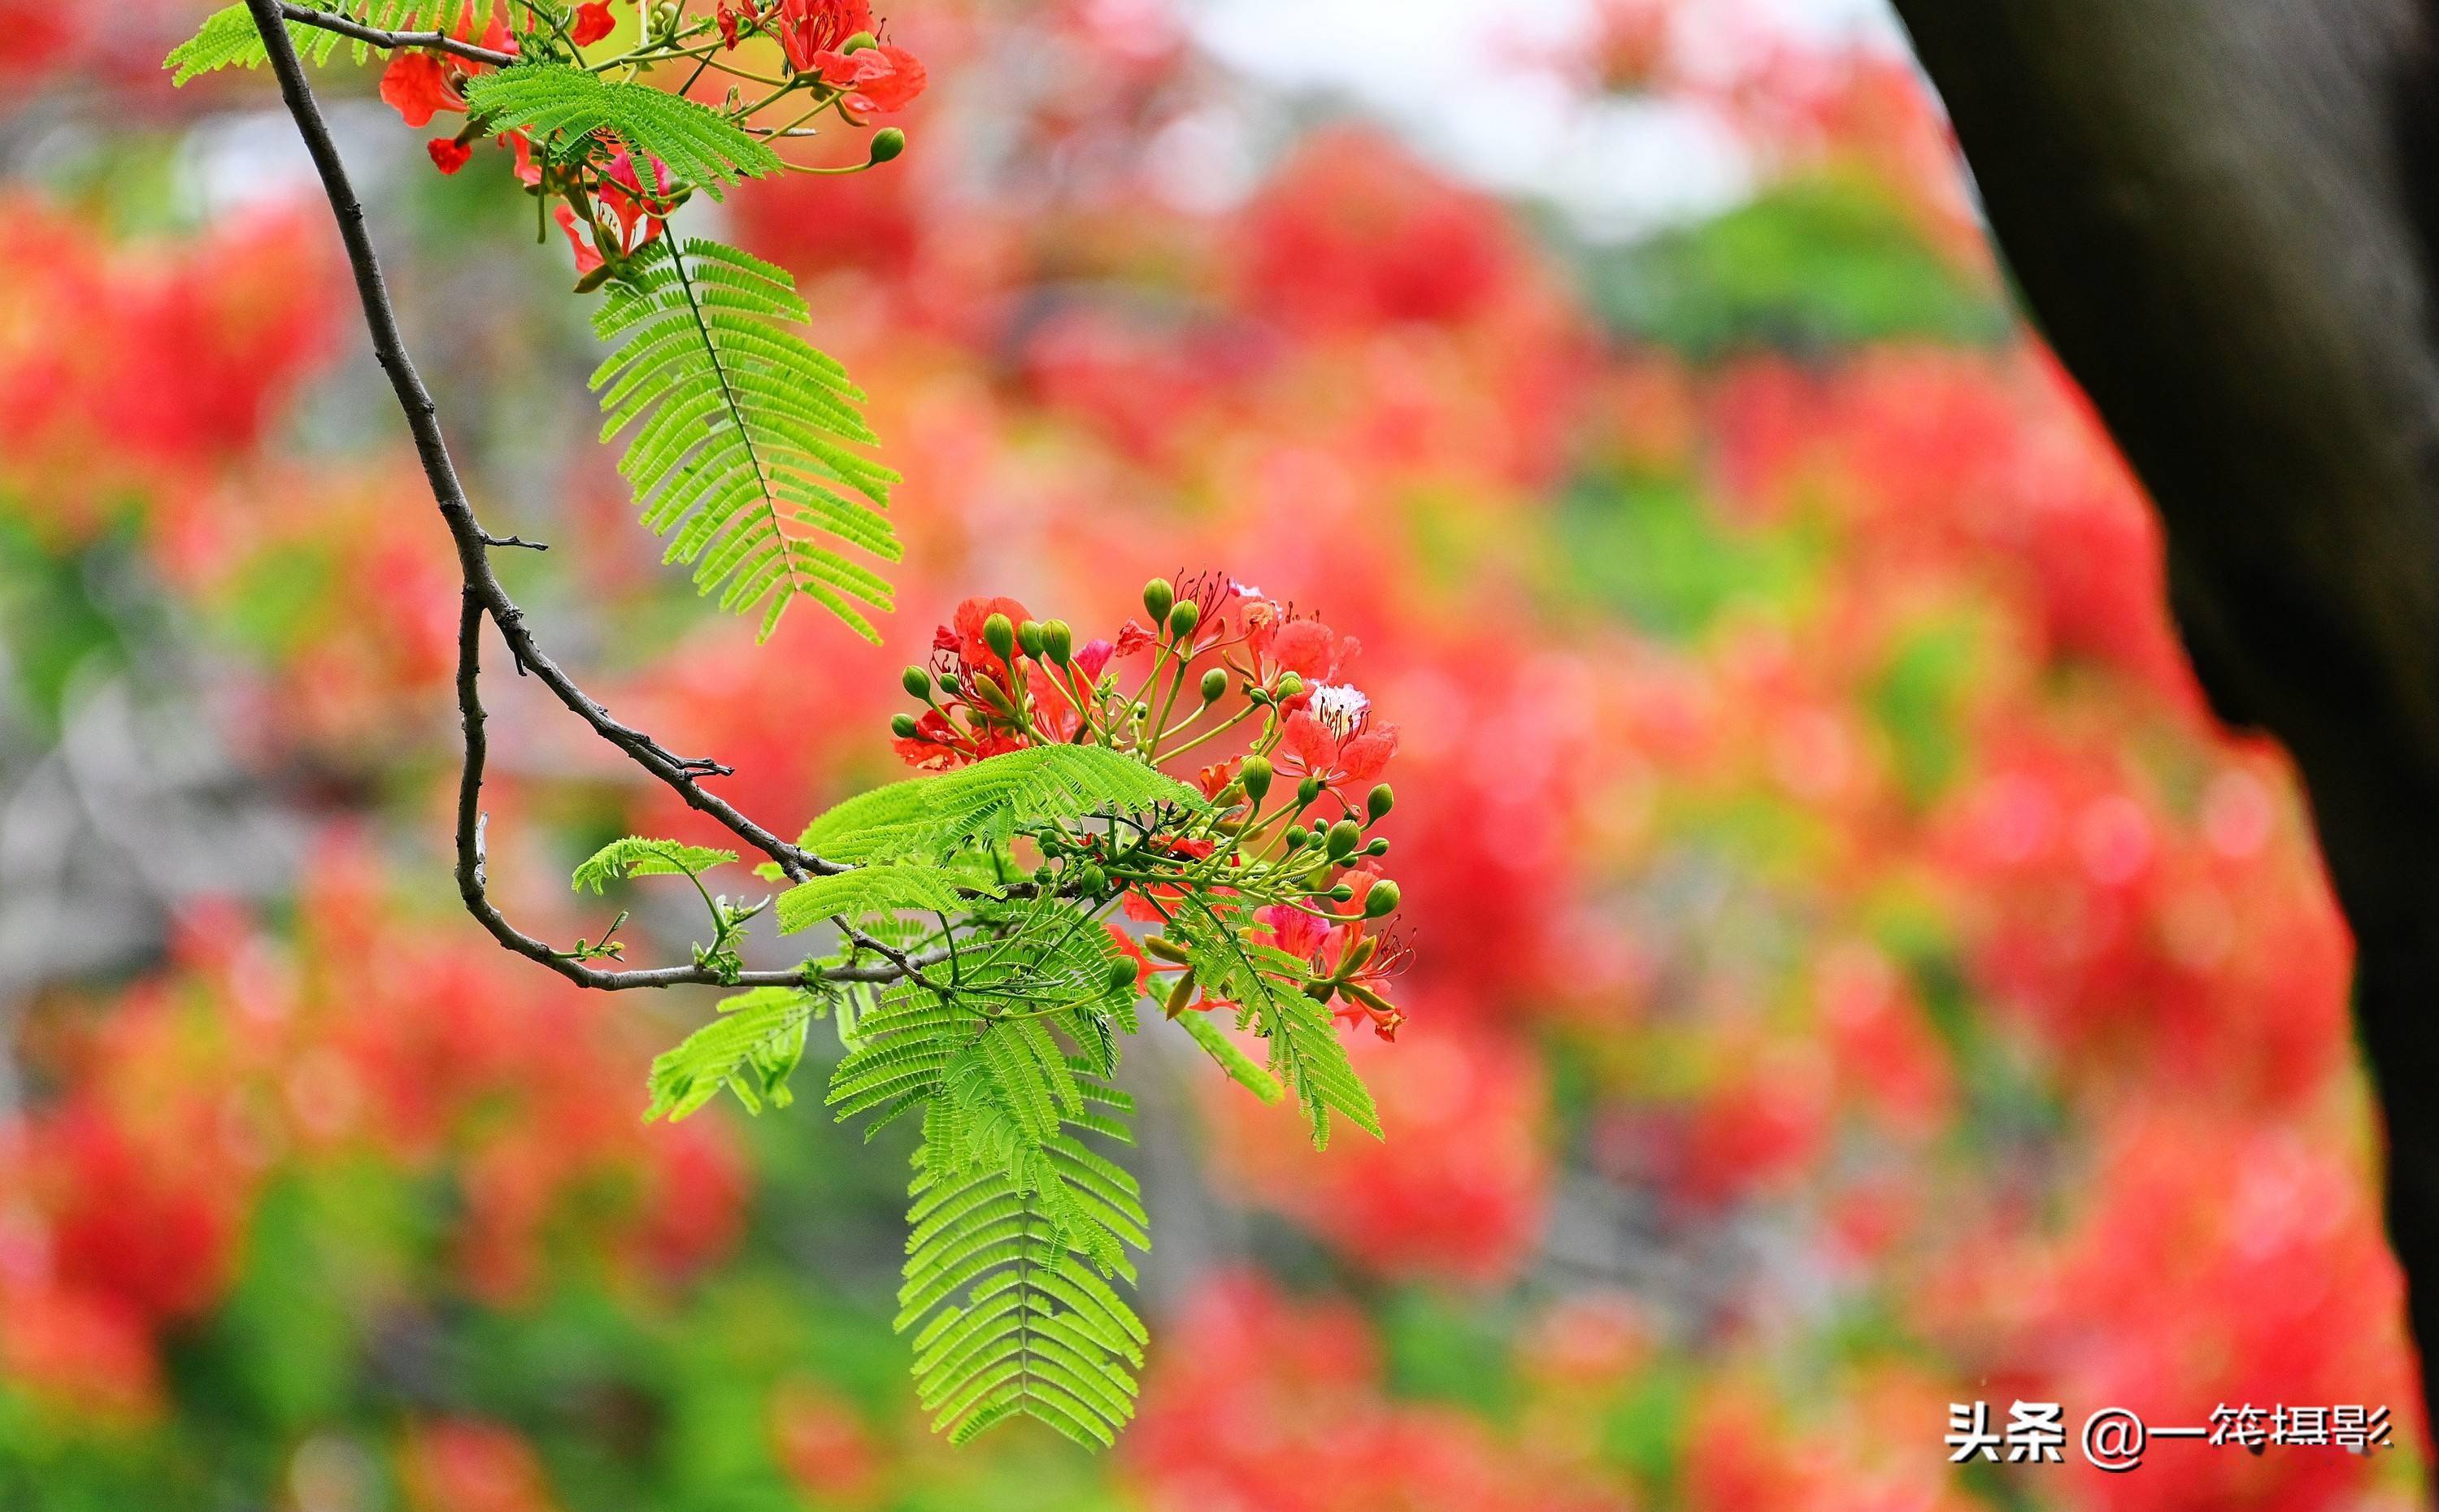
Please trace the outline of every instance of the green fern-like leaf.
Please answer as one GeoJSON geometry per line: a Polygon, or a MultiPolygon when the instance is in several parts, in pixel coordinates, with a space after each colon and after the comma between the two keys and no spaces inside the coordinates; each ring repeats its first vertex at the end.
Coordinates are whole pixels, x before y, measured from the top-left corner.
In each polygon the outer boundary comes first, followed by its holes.
{"type": "Polygon", "coordinates": [[[1177,1021],[1231,1078],[1247,1088],[1265,1103],[1277,1103],[1284,1095],[1284,1090],[1276,1078],[1244,1053],[1211,1019],[1208,1013],[1189,1012],[1181,1014],[1177,1021]]]}
{"type": "Polygon", "coordinates": [[[1374,1101],[1353,1068],[1327,1010],[1296,986],[1310,975],[1308,964],[1291,955],[1244,938],[1237,910],[1228,902],[1190,896],[1176,915],[1169,933],[1184,942],[1192,966],[1208,992],[1237,1004],[1241,1014],[1269,1041],[1271,1072],[1295,1094],[1310,1125],[1316,1148],[1326,1147],[1329,1135],[1329,1112],[1336,1112],[1377,1138],[1381,1132],[1374,1101]]]}
{"type": "Polygon", "coordinates": [[[670,537],[666,560],[694,563],[696,584],[735,612],[767,604],[760,633],[767,639],[788,604],[800,596],[819,602],[869,640],[879,633],[855,603],[884,611],[892,605],[887,581],[816,542],[823,535],[889,561],[901,550],[881,510],[897,475],[852,449],[876,443],[855,407],[863,399],[836,364],[786,328],[809,318],[789,274],[730,246],[696,239],[674,250],[664,237],[636,255],[595,322],[601,340],[622,343],[593,375],[605,410],[604,440],[633,427],[621,470],[634,488],[650,529],[670,537]]]}
{"type": "Polygon", "coordinates": [[[1107,813],[1140,813],[1165,805],[1199,813],[1208,806],[1195,790],[1126,755],[1097,746],[1048,745],[1008,753],[939,775],[888,785],[851,798],[813,820],[801,844],[826,858],[858,863],[890,861],[940,862],[970,847],[1004,845],[1024,826],[1107,813]]]}
{"type": "Polygon", "coordinates": [[[949,876],[930,866],[878,865],[810,880],[780,895],[775,907],[782,934],[799,932],[840,915],[859,916],[905,910],[959,911],[967,904],[949,876]]]}
{"type": "MultiPolygon", "coordinates": [[[[961,1444],[1017,1415],[1030,1416],[1088,1448],[1110,1446],[1132,1412],[1147,1330],[1111,1282],[1134,1276],[1118,1245],[1148,1246],[1147,1222],[1133,1178],[1074,1135],[1062,1131],[1001,1151],[991,1137],[991,1120],[942,1102],[926,1116],[925,1146],[918,1151],[899,1329],[917,1328],[914,1367],[920,1401],[953,1443],[961,1444]]],[[[1124,1126],[1107,1119],[1102,1127],[1124,1138],[1124,1126]]],[[[1123,1094],[1100,1086],[1098,1094],[1122,1101],[1123,1094]]]]}
{"type": "Polygon", "coordinates": [[[764,1102],[782,1109],[793,1101],[788,1080],[804,1055],[810,1023],[828,1010],[828,1000],[819,992],[792,987],[763,987],[725,999],[718,1005],[720,1017],[653,1061],[648,1082],[650,1100],[645,1118],[681,1119],[703,1107],[726,1085],[750,1112],[758,1112],[764,1102]]]}
{"type": "Polygon", "coordinates": [[[601,893],[608,881],[621,878],[679,875],[698,876],[715,866],[739,861],[734,851],[681,845],[673,841],[630,836],[606,845],[576,868],[572,878],[573,888],[601,893]]]}
{"type": "Polygon", "coordinates": [[[634,153],[660,159],[678,180],[699,186],[717,199],[722,186],[778,171],[783,162],[772,148],[712,110],[678,95],[645,84],[609,81],[583,68],[559,63],[529,63],[507,68],[470,80],[465,89],[471,110],[501,133],[527,129],[546,152],[564,160],[585,145],[615,137],[634,153]],[[550,148],[553,136],[565,146],[550,148]]]}
{"type": "MultiPolygon", "coordinates": [[[[196,34],[168,54],[163,67],[174,70],[172,83],[181,87],[199,75],[233,67],[254,69],[269,62],[263,40],[247,7],[238,3],[217,11],[206,18],[196,34]]],[[[341,39],[336,32],[291,21],[287,25],[292,43],[301,57],[316,64],[324,62],[341,39]]],[[[336,9],[335,6],[318,5],[314,9],[336,9]]]]}

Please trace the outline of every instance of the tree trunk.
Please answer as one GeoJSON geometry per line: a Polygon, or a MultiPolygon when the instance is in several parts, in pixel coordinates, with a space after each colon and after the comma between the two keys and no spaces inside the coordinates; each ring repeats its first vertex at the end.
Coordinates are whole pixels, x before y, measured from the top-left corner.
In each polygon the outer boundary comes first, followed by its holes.
{"type": "Polygon", "coordinates": [[[2386,1120],[2388,1230],[2408,1281],[2411,1327],[2425,1361],[2439,1347],[2439,329],[2434,329],[2434,231],[2439,231],[2439,80],[2433,78],[2434,0],[1897,0],[1923,62],[1945,98],[1999,242],[2036,322],[2092,398],[2166,523],[2170,605],[2208,696],[2229,722],[2269,729],[2291,750],[2305,781],[2328,869],[2358,945],[2357,1018],[2386,1120]]]}

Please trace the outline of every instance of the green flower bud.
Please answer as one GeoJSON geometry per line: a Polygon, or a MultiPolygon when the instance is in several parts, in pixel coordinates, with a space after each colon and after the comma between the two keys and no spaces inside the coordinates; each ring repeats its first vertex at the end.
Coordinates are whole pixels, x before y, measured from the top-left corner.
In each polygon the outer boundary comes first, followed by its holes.
{"type": "Polygon", "coordinates": [[[1303,848],[1309,838],[1309,832],[1302,826],[1290,826],[1283,835],[1284,842],[1290,852],[1303,848]]]}
{"type": "Polygon", "coordinates": [[[1097,864],[1088,863],[1077,870],[1075,877],[1077,887],[1088,897],[1099,897],[1107,887],[1107,875],[1097,864]]]}
{"type": "Polygon", "coordinates": [[[1107,980],[1107,991],[1111,993],[1123,993],[1133,995],[1139,980],[1138,969],[1133,961],[1124,956],[1113,956],[1108,960],[1107,980]]]}
{"type": "Polygon", "coordinates": [[[1038,659],[1041,657],[1044,646],[1043,629],[1039,622],[1028,619],[1018,626],[1016,631],[1017,643],[1026,656],[1038,659]]]}
{"type": "Polygon", "coordinates": [[[868,163],[872,165],[885,164],[902,155],[906,146],[906,135],[902,130],[895,126],[883,128],[874,133],[869,144],[868,163]]]}
{"type": "Polygon", "coordinates": [[[1037,868],[1033,875],[1033,881],[1037,886],[1049,887],[1056,881],[1056,874],[1051,867],[1044,865],[1037,868]]]}
{"type": "Polygon", "coordinates": [[[913,739],[917,734],[918,726],[917,719],[910,714],[901,712],[892,717],[891,729],[896,737],[902,739],[913,739]]]}
{"type": "Polygon", "coordinates": [[[1173,588],[1166,579],[1156,578],[1148,582],[1143,593],[1143,602],[1155,625],[1166,620],[1175,600],[1173,588]]]}
{"type": "Polygon", "coordinates": [[[1201,684],[1201,696],[1206,704],[1217,701],[1225,693],[1228,682],[1226,671],[1216,667],[1205,672],[1201,684]]]}
{"type": "Polygon", "coordinates": [[[1265,757],[1255,756],[1246,758],[1239,771],[1238,779],[1249,798],[1257,804],[1265,797],[1271,787],[1274,774],[1273,764],[1265,757]]]}
{"type": "Polygon", "coordinates": [[[1308,806],[1316,801],[1324,786],[1317,776],[1308,775],[1300,782],[1297,792],[1300,806],[1308,806]]]}
{"type": "Polygon", "coordinates": [[[1043,651],[1051,662],[1061,667],[1067,666],[1072,656],[1073,642],[1072,630],[1065,621],[1054,619],[1041,625],[1041,637],[1043,651]]]}
{"type": "Polygon", "coordinates": [[[962,689],[961,680],[957,674],[951,672],[941,674],[939,681],[941,688],[951,696],[958,695],[962,689]]]}
{"type": "Polygon", "coordinates": [[[1374,883],[1366,896],[1364,907],[1364,917],[1376,919],[1386,916],[1399,906],[1401,897],[1399,889],[1394,881],[1383,880],[1374,883]]]}
{"type": "Polygon", "coordinates": [[[933,680],[927,669],[918,666],[910,666],[905,670],[901,679],[903,686],[910,696],[929,702],[932,695],[933,680]]]}
{"type": "Polygon", "coordinates": [[[1282,702],[1290,701],[1302,693],[1304,685],[1301,676],[1291,671],[1281,674],[1276,685],[1276,696],[1282,702]]]}
{"type": "Polygon", "coordinates": [[[981,700],[996,713],[1004,717],[1012,717],[1016,709],[1008,695],[989,674],[984,673],[975,677],[976,691],[981,700]]]}
{"type": "Polygon", "coordinates": [[[1390,853],[1391,844],[1386,837],[1377,837],[1365,846],[1363,854],[1372,857],[1383,857],[1390,853]]]}
{"type": "Polygon", "coordinates": [[[873,48],[878,45],[876,36],[868,31],[860,31],[848,37],[840,46],[839,51],[844,55],[851,55],[857,52],[873,48]]]}
{"type": "Polygon", "coordinates": [[[1360,827],[1351,820],[1340,820],[1330,827],[1327,837],[1327,850],[1333,858],[1350,856],[1361,843],[1360,827]]]}
{"type": "Polygon", "coordinates": [[[1354,889],[1351,884],[1343,882],[1331,888],[1327,895],[1332,899],[1339,902],[1351,901],[1354,896],[1354,889]]]}
{"type": "Polygon", "coordinates": [[[1005,614],[993,614],[986,620],[983,632],[986,644],[992,652],[1004,660],[1011,656],[1015,644],[1015,628],[1005,614]]]}
{"type": "Polygon", "coordinates": [[[1369,823],[1377,823],[1393,809],[1395,799],[1393,791],[1388,784],[1380,784],[1372,789],[1367,797],[1366,807],[1369,823]]]}
{"type": "Polygon", "coordinates": [[[1198,604],[1190,600],[1175,604],[1167,615],[1166,624],[1172,637],[1183,640],[1191,635],[1199,624],[1201,612],[1198,604]]]}

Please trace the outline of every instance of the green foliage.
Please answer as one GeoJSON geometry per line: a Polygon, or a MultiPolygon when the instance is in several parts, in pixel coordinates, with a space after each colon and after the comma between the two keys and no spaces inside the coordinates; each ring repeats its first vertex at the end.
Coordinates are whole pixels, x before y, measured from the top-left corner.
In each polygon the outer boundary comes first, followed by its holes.
{"type": "Polygon", "coordinates": [[[820,532],[894,562],[901,551],[881,509],[897,474],[850,449],[876,442],[855,408],[863,397],[835,362],[785,328],[809,318],[789,274],[730,246],[697,239],[675,250],[664,236],[632,258],[595,322],[599,338],[621,343],[592,377],[605,410],[604,439],[635,427],[620,469],[636,491],[649,527],[670,538],[665,560],[695,563],[695,581],[705,594],[721,587],[722,607],[739,612],[768,602],[760,632],[766,639],[795,596],[813,598],[870,640],[879,634],[851,599],[885,612],[892,603],[887,582],[802,533],[820,532]]]}
{"type": "Polygon", "coordinates": [[[2007,306],[1997,291],[1969,281],[1924,240],[1918,224],[1880,182],[1860,173],[1825,173],[1775,186],[1741,207],[1704,224],[1587,258],[1586,281],[1596,308],[1616,328],[1701,355],[1751,345],[1801,348],[1910,337],[1974,344],[2002,341],[2011,328],[2007,306]]]}
{"type": "Polygon", "coordinates": [[[1184,1012],[1176,1020],[1231,1078],[1241,1084],[1266,1103],[1276,1103],[1284,1097],[1284,1090],[1275,1077],[1250,1058],[1202,1012],[1184,1012]]]}
{"type": "Polygon", "coordinates": [[[696,877],[714,866],[739,861],[734,851],[685,845],[673,841],[630,836],[608,845],[579,864],[573,874],[572,887],[600,894],[608,881],[621,878],[681,875],[696,877]]]}
{"type": "Polygon", "coordinates": [[[646,84],[608,81],[582,67],[538,62],[475,77],[465,85],[469,106],[498,134],[527,129],[547,157],[566,161],[614,136],[638,157],[659,158],[679,180],[700,187],[717,199],[721,186],[778,171],[783,165],[776,151],[721,115],[685,98],[646,84]]]}
{"type": "Polygon", "coordinates": [[[839,915],[857,916],[906,910],[960,911],[967,905],[952,881],[941,871],[928,866],[878,865],[810,880],[780,895],[776,908],[781,933],[797,933],[839,915]]]}
{"type": "MultiPolygon", "coordinates": [[[[169,53],[163,65],[175,70],[172,84],[181,86],[200,74],[231,67],[257,68],[269,59],[247,6],[236,3],[209,15],[196,35],[169,53]]],[[[294,0],[312,9],[342,16],[384,31],[436,31],[449,28],[463,0],[294,0]]],[[[302,59],[316,65],[324,63],[341,42],[347,40],[353,62],[362,65],[374,51],[373,44],[307,23],[288,22],[290,38],[302,59]]]]}
{"type": "MultiPolygon", "coordinates": [[[[250,10],[241,3],[212,12],[194,36],[172,50],[164,61],[163,67],[174,70],[172,83],[181,87],[197,76],[232,67],[257,68],[268,62],[268,54],[250,10]]],[[[302,59],[316,63],[324,62],[341,39],[335,32],[291,21],[287,26],[291,40],[302,59]]],[[[316,5],[316,9],[337,9],[328,5],[316,5]]]]}
{"type": "Polygon", "coordinates": [[[1378,1138],[1381,1132],[1372,1097],[1354,1071],[1326,1008],[1301,989],[1311,974],[1306,961],[1245,937],[1232,903],[1193,895],[1177,912],[1169,933],[1185,946],[1196,972],[1209,993],[1237,1004],[1240,1025],[1250,1025],[1270,1042],[1270,1071],[1293,1091],[1310,1125],[1316,1148],[1326,1147],[1329,1137],[1328,1115],[1333,1110],[1378,1138]]]}
{"type": "Polygon", "coordinates": [[[749,1112],[758,1112],[764,1102],[782,1109],[793,1102],[788,1080],[804,1055],[810,1023],[828,1011],[829,1000],[820,992],[795,987],[762,987],[728,998],[718,1004],[720,1017],[653,1061],[648,1080],[650,1101],[645,1118],[683,1118],[710,1101],[726,1085],[749,1112]]]}
{"type": "Polygon", "coordinates": [[[805,831],[801,845],[828,859],[858,863],[892,861],[941,862],[965,849],[1004,845],[1023,827],[1113,813],[1143,813],[1165,806],[1198,814],[1209,807],[1195,790],[1129,756],[1098,746],[1046,745],[1003,754],[944,774],[884,786],[851,798],[822,814],[805,831]]]}

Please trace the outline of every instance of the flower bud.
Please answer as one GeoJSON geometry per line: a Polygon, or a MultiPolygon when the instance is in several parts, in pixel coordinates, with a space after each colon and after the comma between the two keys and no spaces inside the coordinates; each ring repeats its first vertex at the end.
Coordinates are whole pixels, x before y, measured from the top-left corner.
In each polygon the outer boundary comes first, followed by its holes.
{"type": "Polygon", "coordinates": [[[1297,793],[1300,806],[1308,806],[1316,801],[1324,786],[1318,776],[1307,775],[1299,784],[1297,793]]]}
{"type": "Polygon", "coordinates": [[[1383,857],[1390,853],[1391,842],[1386,837],[1377,837],[1364,847],[1363,855],[1374,857],[1383,857]]]}
{"type": "Polygon", "coordinates": [[[1143,602],[1155,625],[1166,620],[1175,600],[1174,591],[1167,579],[1156,578],[1148,582],[1143,593],[1143,602]]]}
{"type": "Polygon", "coordinates": [[[1049,865],[1043,865],[1037,868],[1033,875],[1033,881],[1037,886],[1046,888],[1052,885],[1056,880],[1056,873],[1049,865]]]}
{"type": "Polygon", "coordinates": [[[1041,639],[1044,653],[1053,664],[1065,667],[1071,660],[1073,647],[1072,629],[1062,620],[1054,619],[1041,625],[1041,639]]]}
{"type": "Polygon", "coordinates": [[[1300,695],[1304,689],[1303,681],[1299,674],[1291,671],[1281,674],[1276,685],[1276,696],[1282,702],[1290,701],[1300,695]]]}
{"type": "Polygon", "coordinates": [[[910,714],[900,712],[891,719],[891,728],[894,735],[900,739],[910,739],[917,737],[918,729],[917,720],[910,714]]]}
{"type": "Polygon", "coordinates": [[[1187,964],[1191,957],[1184,948],[1165,935],[1154,934],[1145,938],[1141,943],[1148,954],[1173,964],[1187,964]]]}
{"type": "Polygon", "coordinates": [[[1113,956],[1108,960],[1107,992],[1133,995],[1139,980],[1138,969],[1133,961],[1124,956],[1113,956]]]}
{"type": "Polygon", "coordinates": [[[994,613],[986,620],[983,632],[986,644],[994,654],[1005,660],[1010,656],[1015,645],[1015,628],[1006,614],[994,613]]]}
{"type": "Polygon", "coordinates": [[[1166,621],[1168,631],[1175,639],[1184,640],[1190,636],[1200,623],[1201,611],[1197,603],[1190,600],[1175,604],[1169,612],[1166,621]]]}
{"type": "Polygon", "coordinates": [[[1388,784],[1380,784],[1372,789],[1366,799],[1366,807],[1369,822],[1376,823],[1388,814],[1394,806],[1394,792],[1388,784]]]}
{"type": "Polygon", "coordinates": [[[1227,685],[1227,673],[1222,669],[1215,667],[1205,673],[1201,684],[1201,696],[1206,704],[1216,702],[1225,693],[1227,685]]]}
{"type": "Polygon", "coordinates": [[[1017,644],[1029,658],[1041,659],[1044,647],[1043,628],[1039,622],[1028,619],[1018,626],[1016,631],[1017,644]]]}
{"type": "Polygon", "coordinates": [[[1366,918],[1375,919],[1384,917],[1399,906],[1401,896],[1398,883],[1383,879],[1374,883],[1365,898],[1364,914],[1366,918]]]}
{"type": "Polygon", "coordinates": [[[975,687],[978,697],[994,712],[1004,717],[1012,717],[1016,709],[1008,695],[988,673],[976,674],[975,687]]]}
{"type": "Polygon", "coordinates": [[[1258,805],[1270,790],[1275,771],[1268,758],[1257,756],[1246,757],[1239,771],[1237,778],[1248,797],[1258,805]]]}
{"type": "Polygon", "coordinates": [[[1327,837],[1327,852],[1334,858],[1344,858],[1351,855],[1361,842],[1361,828],[1351,820],[1341,820],[1331,826],[1327,837]]]}
{"type": "Polygon", "coordinates": [[[1344,902],[1352,900],[1354,894],[1354,888],[1350,883],[1342,882],[1330,888],[1326,896],[1337,902],[1344,902]]]}
{"type": "Polygon", "coordinates": [[[957,696],[962,691],[960,676],[952,672],[946,672],[940,675],[939,682],[942,689],[951,696],[957,696]]]}
{"type": "Polygon", "coordinates": [[[871,31],[857,31],[840,44],[839,51],[844,55],[851,55],[857,52],[873,48],[878,45],[876,36],[871,31]]]}
{"type": "Polygon", "coordinates": [[[1196,972],[1190,965],[1181,975],[1169,992],[1164,1009],[1165,1015],[1172,1020],[1184,1009],[1194,995],[1196,985],[1196,972]]]}
{"type": "Polygon", "coordinates": [[[903,153],[906,144],[906,135],[902,130],[895,126],[883,128],[874,133],[869,144],[868,163],[876,166],[893,161],[903,153]]]}
{"type": "Polygon", "coordinates": [[[1084,896],[1094,898],[1101,896],[1107,885],[1107,875],[1098,864],[1087,863],[1074,872],[1076,885],[1084,896]]]}
{"type": "Polygon", "coordinates": [[[927,669],[918,666],[909,666],[902,675],[902,684],[909,696],[929,702],[932,696],[933,681],[931,674],[927,669]]]}
{"type": "Polygon", "coordinates": [[[1283,835],[1284,843],[1290,851],[1299,850],[1304,847],[1309,838],[1309,832],[1303,826],[1290,826],[1283,835]]]}

